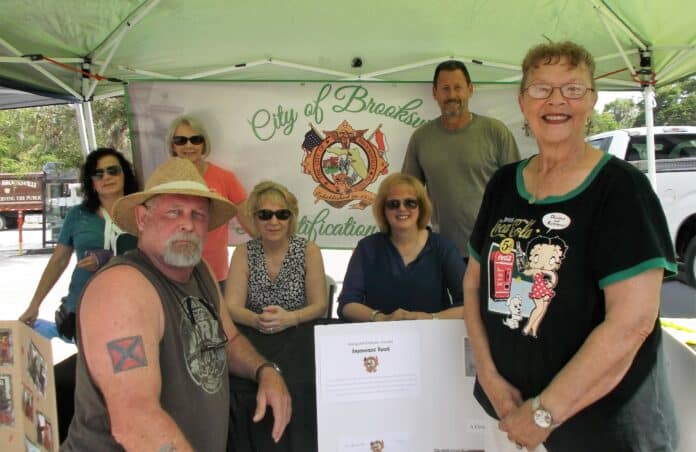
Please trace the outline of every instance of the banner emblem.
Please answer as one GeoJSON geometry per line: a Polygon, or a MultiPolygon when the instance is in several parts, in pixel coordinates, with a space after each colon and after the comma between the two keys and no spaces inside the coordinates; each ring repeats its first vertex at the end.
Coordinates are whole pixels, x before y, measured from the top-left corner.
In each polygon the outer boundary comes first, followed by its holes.
{"type": "Polygon", "coordinates": [[[388,163],[384,157],[387,150],[385,135],[381,131],[381,123],[368,138],[363,137],[368,129],[355,130],[348,121],[343,120],[335,130],[324,131],[325,138],[310,124],[310,130],[305,134],[302,148],[305,154],[302,163],[303,172],[312,176],[313,180],[319,184],[314,191],[315,203],[322,199],[333,207],[340,208],[353,201],[357,201],[348,207],[363,210],[374,202],[375,194],[367,189],[380,175],[387,174],[388,163]]]}

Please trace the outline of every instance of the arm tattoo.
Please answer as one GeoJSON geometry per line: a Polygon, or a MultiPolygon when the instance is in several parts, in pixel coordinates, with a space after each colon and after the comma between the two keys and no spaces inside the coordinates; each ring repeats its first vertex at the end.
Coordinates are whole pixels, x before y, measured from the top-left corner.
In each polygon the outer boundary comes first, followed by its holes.
{"type": "Polygon", "coordinates": [[[136,368],[148,366],[143,343],[141,336],[132,336],[114,340],[107,343],[107,348],[113,367],[114,373],[125,371],[136,368]]]}
{"type": "Polygon", "coordinates": [[[170,443],[171,444],[166,444],[160,447],[159,452],[174,452],[177,450],[175,446],[174,445],[170,443]]]}

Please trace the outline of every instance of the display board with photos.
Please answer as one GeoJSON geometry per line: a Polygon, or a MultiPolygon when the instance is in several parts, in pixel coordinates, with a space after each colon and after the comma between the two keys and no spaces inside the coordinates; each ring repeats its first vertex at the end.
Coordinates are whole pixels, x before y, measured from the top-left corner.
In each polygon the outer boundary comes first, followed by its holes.
{"type": "Polygon", "coordinates": [[[51,342],[19,321],[0,321],[0,448],[3,452],[36,451],[58,451],[58,431],[51,342]]]}

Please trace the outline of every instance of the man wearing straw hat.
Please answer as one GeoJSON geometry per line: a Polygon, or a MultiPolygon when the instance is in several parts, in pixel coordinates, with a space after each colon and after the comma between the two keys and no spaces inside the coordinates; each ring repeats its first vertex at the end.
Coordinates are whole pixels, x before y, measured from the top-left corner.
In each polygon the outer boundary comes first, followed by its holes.
{"type": "Polygon", "coordinates": [[[114,260],[91,280],[84,292],[78,310],[78,354],[75,415],[62,450],[87,450],[218,451],[226,448],[229,413],[228,372],[258,380],[257,407],[253,418],[256,422],[264,417],[267,405],[272,408],[274,418],[273,439],[279,441],[291,415],[290,396],[277,366],[265,360],[236,329],[230,320],[211,269],[200,258],[206,232],[227,222],[236,213],[235,205],[208,189],[192,162],[174,157],[155,170],[143,191],[122,198],[114,205],[112,218],[120,228],[138,236],[138,249],[114,260]]]}

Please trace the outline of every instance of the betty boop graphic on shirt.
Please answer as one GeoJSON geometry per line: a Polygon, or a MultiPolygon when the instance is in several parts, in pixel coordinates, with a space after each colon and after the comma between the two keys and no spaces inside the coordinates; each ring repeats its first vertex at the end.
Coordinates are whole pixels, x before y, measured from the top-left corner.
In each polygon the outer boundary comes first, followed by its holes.
{"type": "Polygon", "coordinates": [[[534,302],[534,307],[522,332],[526,335],[537,337],[538,330],[550,303],[556,294],[554,290],[558,283],[558,271],[565,256],[568,248],[564,240],[557,236],[552,237],[538,236],[531,240],[527,247],[527,264],[522,273],[533,277],[533,282],[529,294],[530,299],[534,302]]]}

